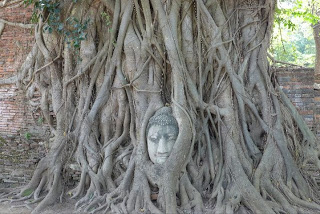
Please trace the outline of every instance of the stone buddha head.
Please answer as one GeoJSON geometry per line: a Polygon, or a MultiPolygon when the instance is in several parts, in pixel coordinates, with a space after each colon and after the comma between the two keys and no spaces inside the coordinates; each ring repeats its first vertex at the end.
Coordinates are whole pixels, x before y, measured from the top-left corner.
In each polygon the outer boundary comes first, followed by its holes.
{"type": "Polygon", "coordinates": [[[150,118],[147,128],[147,142],[148,152],[151,162],[161,164],[165,162],[170,155],[178,135],[179,131],[178,123],[174,117],[173,117],[171,108],[167,107],[163,107],[157,111],[154,116],[150,118]]]}

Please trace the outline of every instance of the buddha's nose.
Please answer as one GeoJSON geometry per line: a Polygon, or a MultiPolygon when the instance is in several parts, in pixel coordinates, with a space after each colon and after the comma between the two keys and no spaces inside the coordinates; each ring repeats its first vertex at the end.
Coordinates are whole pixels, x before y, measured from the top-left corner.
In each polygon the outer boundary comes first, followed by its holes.
{"type": "Polygon", "coordinates": [[[159,155],[167,155],[169,151],[168,152],[168,148],[166,140],[164,137],[161,137],[159,141],[158,150],[159,151],[157,151],[159,155]]]}

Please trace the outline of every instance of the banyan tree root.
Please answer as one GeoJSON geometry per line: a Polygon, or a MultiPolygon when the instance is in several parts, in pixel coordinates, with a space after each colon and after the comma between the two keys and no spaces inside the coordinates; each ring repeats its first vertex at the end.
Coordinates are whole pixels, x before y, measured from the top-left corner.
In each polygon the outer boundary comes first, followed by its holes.
{"type": "Polygon", "coordinates": [[[84,212],[99,213],[305,213],[320,213],[319,188],[312,170],[320,170],[320,148],[318,139],[310,131],[288,99],[277,85],[267,61],[267,53],[272,27],[275,1],[244,1],[188,0],[184,1],[132,0],[96,1],[61,2],[50,5],[58,10],[43,9],[35,30],[35,44],[18,74],[19,87],[24,88],[30,101],[38,92],[41,96],[39,103],[31,103],[40,107],[53,136],[47,156],[40,161],[29,184],[16,196],[15,200],[32,200],[37,206],[33,213],[40,213],[47,206],[60,201],[68,195],[77,200],[75,208],[84,212]],[[153,160],[150,141],[165,143],[171,142],[168,154],[160,163],[153,160]],[[68,165],[76,162],[81,172],[80,180],[72,190],[66,187],[68,165]],[[148,132],[154,120],[158,121],[155,137],[148,132]],[[51,25],[53,10],[58,16],[60,25],[51,25]],[[165,106],[173,111],[162,117],[157,117],[165,106]],[[164,130],[168,132],[166,140],[156,138],[164,130]],[[44,30],[52,27],[52,32],[44,30]]]}

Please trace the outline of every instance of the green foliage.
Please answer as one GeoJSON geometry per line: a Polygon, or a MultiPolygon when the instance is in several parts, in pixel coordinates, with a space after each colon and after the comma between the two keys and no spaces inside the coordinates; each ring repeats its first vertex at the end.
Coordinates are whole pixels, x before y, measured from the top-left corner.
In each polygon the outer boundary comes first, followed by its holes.
{"type": "MultiPolygon", "coordinates": [[[[86,20],[82,21],[72,16],[68,17],[65,21],[61,20],[61,10],[59,1],[45,0],[24,0],[25,5],[29,5],[34,4],[34,11],[30,20],[34,23],[37,23],[41,17],[46,23],[44,26],[43,30],[49,32],[47,33],[51,33],[54,31],[58,33],[64,37],[67,43],[77,50],[79,49],[82,40],[86,40],[87,36],[87,30],[90,20],[86,20]],[[46,14],[46,17],[43,15],[46,14]]],[[[73,0],[74,4],[80,1],[78,0],[73,0]]]]}
{"type": "Polygon", "coordinates": [[[312,29],[309,24],[303,23],[297,20],[297,28],[293,31],[285,28],[281,28],[281,26],[276,25],[274,29],[272,41],[269,51],[275,58],[276,60],[288,62],[295,64],[300,65],[307,67],[313,67],[315,59],[315,46],[313,36],[312,29]]]}
{"type": "Polygon", "coordinates": [[[27,7],[34,3],[34,0],[24,0],[24,5],[27,7]]]}
{"type": "Polygon", "coordinates": [[[23,191],[21,195],[23,196],[21,197],[25,197],[30,195],[34,192],[33,191],[32,189],[27,189],[23,191]]]}
{"type": "Polygon", "coordinates": [[[8,143],[4,138],[0,136],[0,146],[4,145],[8,145],[8,143]]]}
{"type": "Polygon", "coordinates": [[[320,21],[320,17],[319,17],[315,14],[314,13],[314,7],[316,7],[319,3],[319,1],[313,0],[308,2],[306,6],[307,1],[297,0],[294,1],[281,1],[287,3],[291,6],[286,8],[281,8],[281,10],[278,6],[275,11],[275,23],[279,24],[283,24],[287,29],[294,30],[295,28],[297,23],[294,23],[292,20],[293,17],[298,17],[307,22],[311,24],[315,24],[320,21]]]}
{"type": "Polygon", "coordinates": [[[66,22],[68,26],[68,27],[64,29],[63,24],[59,29],[61,30],[57,30],[64,34],[68,44],[73,44],[73,47],[76,48],[80,48],[80,45],[82,40],[86,40],[87,36],[87,32],[86,31],[88,27],[89,23],[90,20],[85,20],[82,24],[81,21],[74,17],[69,17],[66,22]]]}
{"type": "Polygon", "coordinates": [[[31,133],[27,132],[24,134],[24,135],[27,140],[29,140],[31,137],[31,133]]]}
{"type": "Polygon", "coordinates": [[[38,121],[38,125],[42,125],[44,120],[43,117],[39,117],[37,123],[38,121]]]}
{"type": "Polygon", "coordinates": [[[269,52],[274,56],[276,60],[283,61],[308,67],[313,67],[315,59],[315,47],[312,29],[311,26],[319,22],[320,18],[314,13],[315,9],[320,1],[318,0],[307,1],[297,0],[280,0],[278,7],[276,9],[272,40],[269,52]]]}
{"type": "Polygon", "coordinates": [[[108,13],[104,12],[103,13],[102,11],[101,16],[106,25],[108,26],[112,23],[111,20],[111,19],[108,13]]]}
{"type": "Polygon", "coordinates": [[[46,17],[47,24],[48,24],[45,28],[45,30],[50,31],[48,32],[52,33],[54,26],[58,25],[60,21],[60,14],[61,10],[59,7],[60,2],[56,2],[51,0],[36,0],[38,1],[32,0],[24,0],[25,5],[28,6],[32,4],[34,4],[34,11],[32,15],[31,20],[33,23],[37,23],[40,17],[43,18],[43,13],[48,13],[48,17],[46,17]]]}
{"type": "Polygon", "coordinates": [[[290,20],[292,19],[288,19],[288,15],[291,14],[288,10],[284,9],[282,9],[276,8],[275,13],[276,14],[275,17],[275,23],[279,25],[282,24],[287,28],[291,30],[295,30],[296,26],[297,25],[290,20]]]}
{"type": "Polygon", "coordinates": [[[33,12],[31,18],[31,23],[36,24],[39,20],[37,13],[33,12]]]}

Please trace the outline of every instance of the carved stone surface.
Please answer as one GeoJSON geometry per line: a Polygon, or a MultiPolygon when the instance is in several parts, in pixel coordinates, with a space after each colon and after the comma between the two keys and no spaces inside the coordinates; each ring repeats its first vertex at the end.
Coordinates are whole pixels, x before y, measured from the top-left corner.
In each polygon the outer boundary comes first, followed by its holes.
{"type": "Polygon", "coordinates": [[[161,164],[165,162],[170,155],[178,135],[179,131],[178,124],[176,120],[172,114],[171,108],[167,107],[163,107],[156,112],[154,116],[150,118],[149,123],[147,129],[147,142],[148,152],[150,160],[154,163],[161,164]]]}

